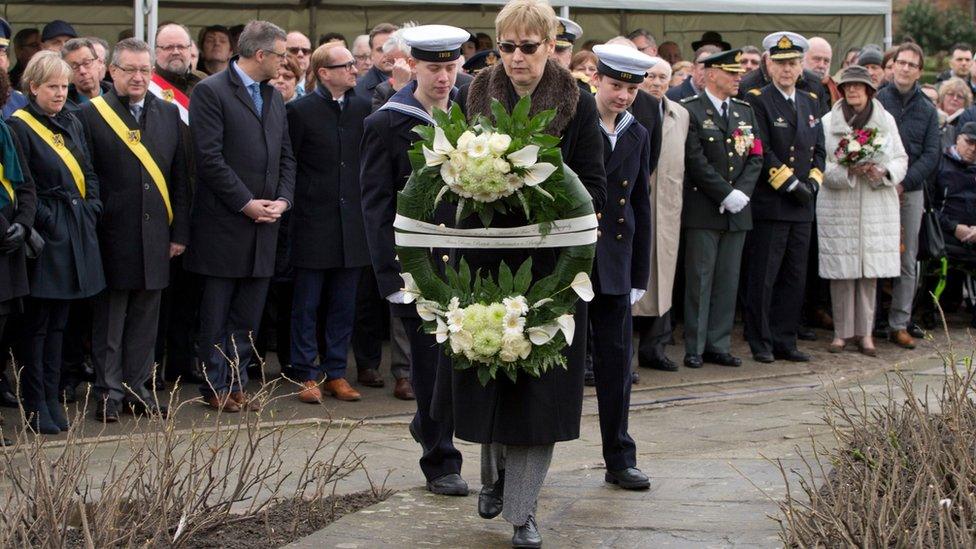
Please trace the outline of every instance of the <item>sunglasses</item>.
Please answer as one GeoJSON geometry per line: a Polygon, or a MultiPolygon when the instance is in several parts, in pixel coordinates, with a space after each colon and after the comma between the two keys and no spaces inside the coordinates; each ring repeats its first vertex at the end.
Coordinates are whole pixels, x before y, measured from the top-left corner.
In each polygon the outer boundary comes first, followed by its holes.
{"type": "Polygon", "coordinates": [[[327,65],[322,68],[329,69],[344,69],[349,70],[354,67],[355,67],[356,63],[355,61],[350,61],[345,63],[332,65],[327,65]]]}
{"type": "Polygon", "coordinates": [[[520,44],[516,44],[511,42],[497,42],[498,49],[503,53],[510,54],[514,53],[516,49],[521,50],[522,53],[526,55],[531,55],[535,53],[542,44],[538,42],[525,42],[520,44]]]}
{"type": "Polygon", "coordinates": [[[293,47],[288,47],[287,50],[289,54],[296,55],[302,53],[307,56],[312,52],[311,48],[293,47]]]}

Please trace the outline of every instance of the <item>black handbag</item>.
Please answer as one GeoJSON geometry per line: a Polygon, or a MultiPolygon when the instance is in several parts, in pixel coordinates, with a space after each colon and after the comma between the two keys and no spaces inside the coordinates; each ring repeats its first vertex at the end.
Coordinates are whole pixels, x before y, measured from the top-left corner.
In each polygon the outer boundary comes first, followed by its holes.
{"type": "Polygon", "coordinates": [[[942,258],[945,254],[945,242],[943,233],[936,213],[932,207],[927,182],[923,186],[923,196],[924,206],[919,233],[917,259],[922,260],[929,260],[942,258]]]}

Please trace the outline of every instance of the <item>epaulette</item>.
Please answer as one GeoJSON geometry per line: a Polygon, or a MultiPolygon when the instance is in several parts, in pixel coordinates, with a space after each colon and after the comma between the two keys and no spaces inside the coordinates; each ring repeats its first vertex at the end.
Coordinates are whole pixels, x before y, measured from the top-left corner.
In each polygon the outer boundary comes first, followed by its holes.
{"type": "Polygon", "coordinates": [[[747,91],[750,95],[760,96],[762,92],[760,88],[753,88],[747,91]]]}
{"type": "Polygon", "coordinates": [[[699,95],[693,95],[695,96],[691,96],[681,99],[680,102],[682,104],[688,103],[694,100],[699,98],[699,95]]]}
{"type": "MultiPolygon", "coordinates": [[[[747,106],[752,109],[752,105],[747,101],[735,97],[731,97],[731,101],[747,106]]],[[[750,92],[751,94],[751,89],[750,92]]]]}
{"type": "Polygon", "coordinates": [[[809,91],[808,93],[814,100],[818,100],[818,96],[815,92],[809,91]]]}

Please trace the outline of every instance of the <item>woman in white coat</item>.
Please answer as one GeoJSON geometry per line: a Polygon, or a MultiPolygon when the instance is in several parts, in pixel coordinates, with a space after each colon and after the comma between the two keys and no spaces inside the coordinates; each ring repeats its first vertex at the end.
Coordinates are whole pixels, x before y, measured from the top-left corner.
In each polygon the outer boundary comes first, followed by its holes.
{"type": "Polygon", "coordinates": [[[823,184],[817,199],[820,276],[829,280],[835,327],[835,334],[829,350],[840,353],[850,338],[856,338],[860,351],[869,356],[877,354],[872,339],[877,278],[897,277],[900,272],[900,234],[899,201],[895,187],[906,175],[907,157],[894,119],[873,96],[876,90],[866,69],[852,65],[843,71],[838,85],[844,96],[823,119],[827,161],[823,184]],[[853,167],[841,165],[834,154],[841,140],[853,129],[875,128],[883,146],[881,152],[853,167]]]}

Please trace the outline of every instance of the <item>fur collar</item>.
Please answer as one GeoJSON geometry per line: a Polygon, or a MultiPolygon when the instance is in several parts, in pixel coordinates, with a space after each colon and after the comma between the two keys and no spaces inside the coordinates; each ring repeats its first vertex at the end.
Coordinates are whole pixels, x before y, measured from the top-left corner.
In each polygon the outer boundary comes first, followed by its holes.
{"type": "MultiPolygon", "coordinates": [[[[579,86],[570,72],[553,61],[549,60],[540,81],[533,94],[530,116],[549,109],[555,109],[557,114],[546,129],[546,133],[557,136],[561,135],[575,114],[580,92],[579,86]]],[[[480,114],[490,117],[491,99],[497,99],[511,111],[518,98],[502,64],[499,63],[489,70],[480,71],[471,84],[467,98],[467,112],[470,118],[480,114]]]]}

